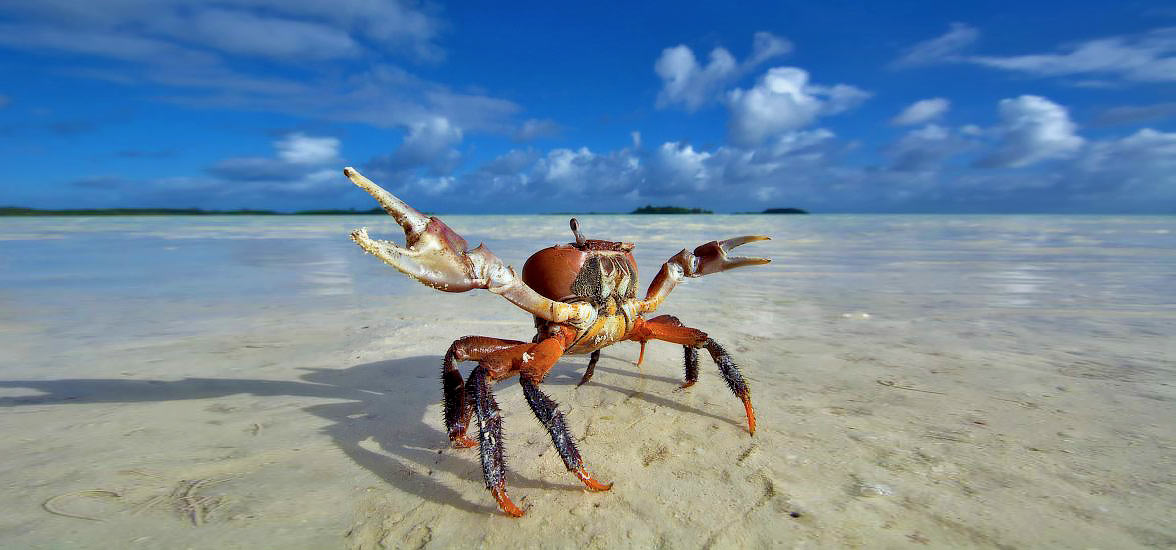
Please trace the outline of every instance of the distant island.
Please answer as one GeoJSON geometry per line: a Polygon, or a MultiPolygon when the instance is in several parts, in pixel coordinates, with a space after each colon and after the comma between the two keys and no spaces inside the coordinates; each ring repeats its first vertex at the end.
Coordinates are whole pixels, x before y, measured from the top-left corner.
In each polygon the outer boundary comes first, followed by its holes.
{"type": "Polygon", "coordinates": [[[713,214],[712,211],[699,208],[688,208],[673,206],[659,206],[645,205],[647,206],[637,208],[630,214],[713,214]]]}
{"type": "Polygon", "coordinates": [[[805,210],[798,208],[768,208],[761,213],[766,214],[806,214],[810,213],[805,210]]]}
{"type": "Polygon", "coordinates": [[[575,212],[570,211],[566,212],[544,212],[539,215],[556,215],[565,216],[570,215],[574,216],[585,215],[623,215],[627,213],[623,212],[601,212],[597,211],[575,212]]]}
{"type": "Polygon", "coordinates": [[[0,207],[0,216],[124,216],[199,215],[359,215],[382,214],[386,213],[380,208],[373,208],[369,210],[344,210],[338,209],[306,210],[287,213],[268,210],[241,209],[235,210],[206,210],[195,208],[115,208],[93,209],[37,209],[22,207],[0,207]]]}
{"type": "Polygon", "coordinates": [[[292,215],[362,215],[387,214],[381,207],[375,207],[367,210],[360,210],[348,209],[350,210],[334,209],[304,210],[293,212],[292,215]]]}

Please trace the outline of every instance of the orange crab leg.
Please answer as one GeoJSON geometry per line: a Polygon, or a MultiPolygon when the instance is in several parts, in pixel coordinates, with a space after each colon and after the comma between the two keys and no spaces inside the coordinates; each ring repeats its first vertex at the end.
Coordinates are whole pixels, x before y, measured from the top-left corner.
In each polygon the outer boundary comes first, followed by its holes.
{"type": "Polygon", "coordinates": [[[491,492],[501,510],[510,517],[520,517],[524,515],[524,512],[516,506],[506,494],[504,489],[496,487],[491,489],[491,492]]]}
{"type": "Polygon", "coordinates": [[[581,467],[572,471],[591,491],[607,491],[611,489],[613,485],[613,483],[604,484],[592,477],[582,465],[581,467]]]}
{"type": "Polygon", "coordinates": [[[640,349],[639,356],[635,364],[638,367],[640,367],[643,361],[647,340],[640,340],[640,349]]]}
{"type": "Polygon", "coordinates": [[[575,338],[577,332],[565,326],[556,328],[552,335],[537,343],[523,343],[508,346],[508,341],[487,342],[488,345],[506,345],[485,355],[471,374],[467,383],[479,424],[479,449],[487,487],[503,512],[513,518],[525,514],[507,496],[505,486],[506,473],[502,435],[502,419],[490,388],[492,382],[518,375],[526,399],[538,419],[547,429],[567,468],[592,491],[604,491],[610,489],[612,485],[599,482],[587,472],[573,438],[556,404],[537,387],[562,355],[564,350],[575,338]]]}
{"type": "Polygon", "coordinates": [[[750,391],[739,370],[728,352],[703,331],[685,326],[676,318],[668,315],[663,315],[646,321],[639,319],[626,339],[644,343],[649,340],[660,340],[684,345],[686,377],[681,389],[694,385],[697,379],[697,348],[706,348],[719,369],[722,376],[730,389],[743,402],[749,431],[753,436],[756,428],[756,420],[750,397],[750,391]]]}
{"type": "Polygon", "coordinates": [[[460,373],[455,365],[455,361],[479,361],[496,351],[523,344],[523,342],[482,336],[467,336],[453,341],[442,362],[443,405],[443,415],[449,437],[454,447],[467,448],[477,446],[477,442],[465,435],[473,412],[473,405],[465,390],[465,385],[460,373]]]}
{"type": "Polygon", "coordinates": [[[756,417],[751,403],[749,394],[739,396],[741,399],[745,407],[745,412],[748,424],[750,434],[754,435],[756,428],[756,417]]]}
{"type": "Polygon", "coordinates": [[[706,333],[700,330],[683,326],[677,318],[667,315],[663,315],[646,321],[639,318],[630,332],[626,339],[640,342],[643,344],[649,340],[660,340],[680,344],[685,346],[698,347],[705,343],[708,337],[706,333]]]}

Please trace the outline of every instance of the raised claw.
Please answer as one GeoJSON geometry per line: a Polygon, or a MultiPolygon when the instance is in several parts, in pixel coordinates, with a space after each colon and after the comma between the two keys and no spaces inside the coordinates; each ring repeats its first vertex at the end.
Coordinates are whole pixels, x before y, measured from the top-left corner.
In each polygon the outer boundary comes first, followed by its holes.
{"type": "Polygon", "coordinates": [[[655,312],[674,287],[686,277],[697,277],[740,267],[770,263],[771,259],[754,257],[728,256],[728,252],[737,247],[750,242],[770,240],[768,236],[744,236],[720,241],[711,241],[695,248],[693,252],[683,249],[667,261],[649,286],[645,299],[640,302],[639,307],[641,313],[650,313],[655,312]]]}
{"type": "Polygon", "coordinates": [[[372,195],[386,212],[395,218],[405,231],[409,247],[425,232],[431,219],[413,208],[365,177],[352,167],[345,167],[343,172],[352,182],[372,195]]]}
{"type": "Polygon", "coordinates": [[[427,217],[368,179],[351,167],[346,167],[343,172],[352,182],[369,193],[403,228],[406,238],[406,247],[401,247],[397,243],[369,238],[366,228],[353,230],[350,238],[366,251],[378,257],[389,265],[423,283],[436,289],[451,292],[462,292],[477,288],[488,288],[497,280],[513,279],[513,274],[496,256],[483,246],[470,251],[464,239],[436,217],[427,217]]]}
{"type": "Polygon", "coordinates": [[[771,259],[756,257],[728,256],[728,252],[737,247],[750,242],[770,240],[769,236],[743,236],[720,241],[712,241],[699,246],[693,251],[694,261],[685,264],[684,276],[695,277],[746,266],[759,265],[770,263],[771,259]]]}

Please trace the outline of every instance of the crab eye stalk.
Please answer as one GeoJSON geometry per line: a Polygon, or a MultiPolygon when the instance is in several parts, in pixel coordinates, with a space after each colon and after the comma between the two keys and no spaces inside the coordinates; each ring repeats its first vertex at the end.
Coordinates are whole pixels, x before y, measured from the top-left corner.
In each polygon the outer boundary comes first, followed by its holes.
{"type": "Polygon", "coordinates": [[[579,247],[583,247],[586,243],[586,239],[580,231],[579,226],[578,220],[575,218],[570,218],[570,226],[576,240],[576,245],[579,247]]]}

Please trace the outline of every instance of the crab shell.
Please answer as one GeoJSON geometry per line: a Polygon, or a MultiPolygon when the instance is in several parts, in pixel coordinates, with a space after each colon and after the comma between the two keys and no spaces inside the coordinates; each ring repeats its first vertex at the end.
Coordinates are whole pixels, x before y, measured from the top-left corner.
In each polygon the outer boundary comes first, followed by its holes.
{"type": "Polygon", "coordinates": [[[541,295],[550,299],[563,302],[585,301],[599,308],[608,297],[613,296],[621,300],[635,297],[638,271],[636,261],[631,252],[634,244],[597,240],[585,240],[584,244],[557,245],[540,250],[528,258],[523,267],[522,276],[524,282],[541,295]],[[594,292],[586,292],[585,285],[577,284],[577,280],[583,281],[589,276],[593,279],[602,278],[604,284],[600,287],[590,281],[588,285],[594,292]]]}

